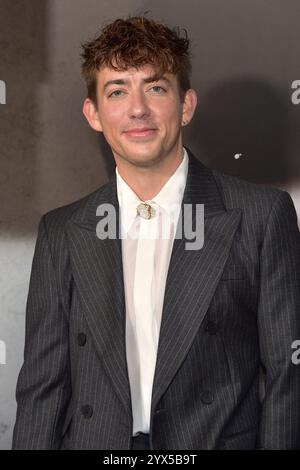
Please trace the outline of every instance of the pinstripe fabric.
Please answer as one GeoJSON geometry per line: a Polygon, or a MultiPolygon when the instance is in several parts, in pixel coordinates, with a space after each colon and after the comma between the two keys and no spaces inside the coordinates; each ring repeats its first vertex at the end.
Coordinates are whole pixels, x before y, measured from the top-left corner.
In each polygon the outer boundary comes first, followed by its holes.
{"type": "MultiPolygon", "coordinates": [[[[150,432],[151,449],[207,449],[300,448],[300,367],[292,364],[292,342],[300,337],[300,242],[295,209],[288,193],[277,189],[260,186],[210,170],[189,152],[189,170],[182,204],[204,203],[205,207],[205,246],[199,251],[184,250],[185,239],[175,239],[167,279],[152,397],[150,432]],[[262,404],[259,399],[259,373],[262,366],[267,372],[266,396],[262,404]]],[[[112,203],[118,209],[115,177],[113,180],[90,195],[72,204],[51,211],[41,217],[33,262],[26,311],[26,335],[24,361],[18,380],[16,395],[18,407],[13,439],[13,449],[130,449],[132,441],[132,407],[126,360],[124,288],[122,274],[121,240],[99,240],[96,236],[96,207],[102,203],[112,203]]]]}

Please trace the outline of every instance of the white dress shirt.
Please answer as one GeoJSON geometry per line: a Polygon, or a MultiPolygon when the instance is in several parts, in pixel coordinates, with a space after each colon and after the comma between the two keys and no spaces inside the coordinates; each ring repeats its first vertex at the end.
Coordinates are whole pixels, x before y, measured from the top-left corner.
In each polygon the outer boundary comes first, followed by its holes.
{"type": "Polygon", "coordinates": [[[150,433],[150,417],[152,389],[156,360],[166,280],[177,224],[188,171],[188,152],[183,148],[184,154],[182,162],[160,191],[151,201],[147,201],[155,210],[155,216],[150,219],[145,219],[137,215],[136,208],[142,202],[120,175],[116,167],[117,192],[120,209],[120,216],[122,243],[122,254],[126,312],[126,349],[128,370],[131,393],[133,420],[133,436],[139,432],[150,433]]]}

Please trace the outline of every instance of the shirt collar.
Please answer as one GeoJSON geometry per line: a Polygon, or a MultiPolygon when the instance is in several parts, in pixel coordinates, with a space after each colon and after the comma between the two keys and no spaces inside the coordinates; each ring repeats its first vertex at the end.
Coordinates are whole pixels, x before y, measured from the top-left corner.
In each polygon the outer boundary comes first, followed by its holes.
{"type": "MultiPolygon", "coordinates": [[[[170,217],[174,218],[181,204],[186,183],[188,168],[188,155],[186,149],[183,147],[184,154],[183,159],[173,174],[161,189],[157,195],[152,198],[152,200],[142,201],[145,202],[149,202],[154,208],[157,206],[165,211],[170,217]]],[[[121,214],[122,224],[127,231],[137,215],[136,208],[142,202],[136,194],[121,176],[119,173],[117,166],[116,168],[117,193],[121,214]]]]}

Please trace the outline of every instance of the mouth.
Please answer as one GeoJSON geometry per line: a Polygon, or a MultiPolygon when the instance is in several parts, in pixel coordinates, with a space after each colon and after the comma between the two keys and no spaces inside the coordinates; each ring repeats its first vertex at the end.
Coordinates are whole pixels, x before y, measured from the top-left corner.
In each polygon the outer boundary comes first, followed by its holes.
{"type": "Polygon", "coordinates": [[[139,129],[137,127],[136,129],[132,129],[125,132],[125,135],[129,137],[136,137],[140,138],[147,137],[152,137],[157,131],[157,129],[153,128],[143,128],[139,129]]]}

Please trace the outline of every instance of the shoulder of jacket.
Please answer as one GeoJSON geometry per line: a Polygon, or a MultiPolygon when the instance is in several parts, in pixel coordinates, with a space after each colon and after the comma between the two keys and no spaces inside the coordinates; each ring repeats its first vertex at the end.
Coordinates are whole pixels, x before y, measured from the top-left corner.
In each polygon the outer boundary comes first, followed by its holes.
{"type": "Polygon", "coordinates": [[[239,207],[243,209],[252,209],[256,210],[260,207],[264,213],[264,209],[268,211],[279,196],[287,193],[283,190],[272,186],[269,186],[252,182],[233,176],[224,174],[218,171],[213,170],[212,172],[219,189],[223,196],[224,202],[227,208],[232,208],[239,207]]]}
{"type": "Polygon", "coordinates": [[[99,197],[99,195],[109,187],[111,183],[109,182],[83,197],[68,204],[58,207],[47,212],[42,215],[41,220],[44,220],[48,230],[55,226],[56,229],[60,227],[63,228],[68,221],[74,217],[79,210],[84,210],[89,204],[93,199],[99,197]]]}

